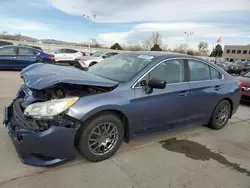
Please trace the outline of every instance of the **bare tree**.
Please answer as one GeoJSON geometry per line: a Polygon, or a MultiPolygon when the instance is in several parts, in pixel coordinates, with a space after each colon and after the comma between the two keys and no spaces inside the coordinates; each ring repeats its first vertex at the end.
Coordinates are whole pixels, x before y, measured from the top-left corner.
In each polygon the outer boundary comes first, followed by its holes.
{"type": "Polygon", "coordinates": [[[209,52],[208,47],[208,43],[204,41],[200,41],[198,45],[198,52],[202,55],[208,55],[208,50],[209,52]]]}
{"type": "Polygon", "coordinates": [[[143,47],[148,50],[150,50],[153,46],[157,45],[161,46],[162,44],[162,37],[159,32],[154,32],[148,39],[143,42],[143,47]]]}
{"type": "Polygon", "coordinates": [[[21,40],[21,35],[22,37],[21,33],[18,33],[13,36],[14,38],[14,40],[19,40],[17,41],[21,40]]]}
{"type": "Polygon", "coordinates": [[[181,45],[177,45],[172,51],[178,53],[183,53],[184,54],[187,48],[187,44],[179,44],[181,45]]]}
{"type": "Polygon", "coordinates": [[[91,41],[91,46],[97,48],[101,47],[101,46],[98,41],[94,38],[92,38],[91,41]]]}

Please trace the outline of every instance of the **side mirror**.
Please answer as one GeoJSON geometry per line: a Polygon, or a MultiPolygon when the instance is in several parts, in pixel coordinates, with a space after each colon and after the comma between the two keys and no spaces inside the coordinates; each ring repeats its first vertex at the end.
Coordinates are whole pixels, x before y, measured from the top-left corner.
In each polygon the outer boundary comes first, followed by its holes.
{"type": "Polygon", "coordinates": [[[166,85],[166,81],[157,79],[158,78],[153,78],[148,82],[148,86],[151,88],[160,89],[165,89],[166,85]]]}

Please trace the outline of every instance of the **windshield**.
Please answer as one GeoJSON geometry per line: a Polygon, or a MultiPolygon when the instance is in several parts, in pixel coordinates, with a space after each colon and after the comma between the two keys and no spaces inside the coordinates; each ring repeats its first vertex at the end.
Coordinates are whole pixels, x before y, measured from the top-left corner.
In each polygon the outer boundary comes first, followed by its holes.
{"type": "Polygon", "coordinates": [[[244,77],[246,77],[250,78],[250,71],[246,73],[242,76],[244,77]]]}
{"type": "Polygon", "coordinates": [[[90,73],[106,78],[123,83],[124,82],[126,82],[135,76],[136,74],[150,63],[154,57],[153,56],[149,56],[134,54],[119,54],[106,59],[105,59],[99,63],[91,67],[87,70],[90,73]]]}
{"type": "Polygon", "coordinates": [[[97,57],[101,57],[104,53],[105,52],[98,51],[94,53],[90,56],[97,57]]]}

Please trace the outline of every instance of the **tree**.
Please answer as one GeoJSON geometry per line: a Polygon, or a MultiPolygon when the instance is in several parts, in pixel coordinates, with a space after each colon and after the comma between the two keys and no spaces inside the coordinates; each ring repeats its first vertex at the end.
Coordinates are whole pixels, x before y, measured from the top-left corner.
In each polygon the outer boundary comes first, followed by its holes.
{"type": "Polygon", "coordinates": [[[155,44],[151,49],[151,51],[162,51],[162,50],[158,44],[155,44]]]}
{"type": "Polygon", "coordinates": [[[141,51],[145,49],[140,45],[138,44],[134,44],[136,45],[131,45],[125,46],[124,44],[123,49],[130,51],[141,51]]]}
{"type": "Polygon", "coordinates": [[[157,32],[153,32],[155,33],[152,33],[151,37],[150,37],[146,40],[143,42],[143,45],[145,49],[149,50],[155,46],[156,45],[161,46],[162,44],[162,36],[157,32]]]}
{"type": "Polygon", "coordinates": [[[216,46],[212,51],[210,55],[210,57],[222,57],[223,52],[222,48],[220,44],[217,44],[216,46]]]}
{"type": "Polygon", "coordinates": [[[119,43],[115,43],[112,47],[111,45],[111,49],[118,50],[122,50],[122,48],[119,43]]]}
{"type": "Polygon", "coordinates": [[[175,49],[172,50],[172,52],[181,53],[185,54],[185,52],[187,48],[187,44],[179,44],[181,45],[177,45],[175,49]]]}
{"type": "Polygon", "coordinates": [[[21,39],[21,35],[22,37],[21,33],[18,33],[13,36],[14,40],[16,40],[20,41],[21,39]]]}
{"type": "Polygon", "coordinates": [[[93,38],[91,40],[91,46],[96,48],[100,48],[101,46],[97,40],[93,38]]]}
{"type": "Polygon", "coordinates": [[[208,55],[208,43],[204,41],[200,41],[198,45],[198,50],[199,54],[204,56],[208,55]]]}
{"type": "Polygon", "coordinates": [[[188,55],[192,55],[192,56],[196,53],[192,50],[188,50],[187,53],[188,55]]]}

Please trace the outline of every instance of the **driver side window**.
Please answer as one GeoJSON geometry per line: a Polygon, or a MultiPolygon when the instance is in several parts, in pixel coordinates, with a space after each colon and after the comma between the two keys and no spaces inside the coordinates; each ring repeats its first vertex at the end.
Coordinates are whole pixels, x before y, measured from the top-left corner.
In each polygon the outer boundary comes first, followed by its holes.
{"type": "Polygon", "coordinates": [[[147,86],[147,83],[153,78],[160,79],[158,80],[163,80],[167,82],[167,84],[180,83],[185,81],[184,72],[184,61],[180,59],[181,60],[169,60],[162,63],[157,66],[146,75],[144,77],[137,85],[136,83],[136,87],[143,86],[147,86]]]}

